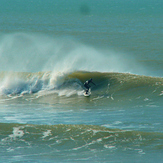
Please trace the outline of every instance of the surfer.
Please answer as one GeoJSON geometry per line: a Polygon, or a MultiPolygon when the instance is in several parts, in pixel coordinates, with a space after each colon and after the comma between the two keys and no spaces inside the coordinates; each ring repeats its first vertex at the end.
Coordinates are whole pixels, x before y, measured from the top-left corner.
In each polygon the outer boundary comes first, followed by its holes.
{"type": "Polygon", "coordinates": [[[92,77],[91,79],[86,81],[84,84],[84,87],[87,89],[85,90],[86,94],[87,94],[91,86],[89,84],[91,83],[95,85],[96,85],[96,84],[92,82],[92,77]]]}

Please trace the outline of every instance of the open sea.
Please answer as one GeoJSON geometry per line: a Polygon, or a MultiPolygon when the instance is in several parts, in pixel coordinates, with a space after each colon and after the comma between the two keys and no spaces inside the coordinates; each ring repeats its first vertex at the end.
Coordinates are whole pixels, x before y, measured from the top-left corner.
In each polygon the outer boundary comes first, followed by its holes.
{"type": "Polygon", "coordinates": [[[0,0],[0,162],[5,163],[20,163],[24,162],[53,163],[83,163],[87,162],[98,163],[163,163],[163,0],[42,0],[0,0]],[[83,97],[83,83],[91,77],[96,85],[91,87],[91,97],[83,97]]]}

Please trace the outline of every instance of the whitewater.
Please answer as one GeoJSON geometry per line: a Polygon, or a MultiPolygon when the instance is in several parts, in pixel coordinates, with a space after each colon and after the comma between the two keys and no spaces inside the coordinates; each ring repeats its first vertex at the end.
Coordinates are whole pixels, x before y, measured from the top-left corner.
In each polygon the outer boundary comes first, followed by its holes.
{"type": "Polygon", "coordinates": [[[162,117],[163,99],[163,79],[162,72],[163,68],[162,27],[162,14],[161,1],[154,2],[153,0],[149,1],[143,0],[142,2],[130,1],[85,1],[81,2],[72,0],[66,1],[64,0],[60,1],[40,0],[8,1],[2,0],[0,8],[0,108],[0,162],[118,162],[162,162],[163,144],[163,121],[162,117]],[[91,85],[91,97],[84,97],[83,92],[84,88],[83,83],[91,77],[96,86],[91,85]]]}

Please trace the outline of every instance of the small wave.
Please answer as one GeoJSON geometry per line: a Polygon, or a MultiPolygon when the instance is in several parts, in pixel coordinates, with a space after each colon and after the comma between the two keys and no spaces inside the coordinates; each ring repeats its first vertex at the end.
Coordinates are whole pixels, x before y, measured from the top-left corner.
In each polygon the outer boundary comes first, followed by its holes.
{"type": "Polygon", "coordinates": [[[19,124],[12,124],[0,123],[0,137],[1,141],[0,144],[10,144],[10,147],[16,143],[18,147],[22,142],[28,146],[33,146],[38,145],[41,147],[42,145],[46,147],[49,146],[58,150],[79,150],[83,149],[85,150],[90,149],[90,150],[95,148],[98,149],[107,149],[111,150],[122,147],[124,150],[128,145],[130,148],[137,149],[137,147],[142,148],[153,148],[153,149],[162,144],[163,137],[163,133],[152,133],[136,131],[131,131],[115,129],[110,129],[105,127],[89,125],[33,125],[25,124],[27,125],[19,124]]]}

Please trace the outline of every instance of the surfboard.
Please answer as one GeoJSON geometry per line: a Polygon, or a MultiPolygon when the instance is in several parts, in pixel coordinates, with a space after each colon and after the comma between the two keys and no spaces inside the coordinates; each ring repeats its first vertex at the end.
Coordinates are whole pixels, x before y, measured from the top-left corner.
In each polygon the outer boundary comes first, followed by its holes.
{"type": "Polygon", "coordinates": [[[89,97],[91,94],[91,89],[88,89],[90,90],[86,93],[85,89],[83,93],[83,94],[85,97],[89,97]]]}

